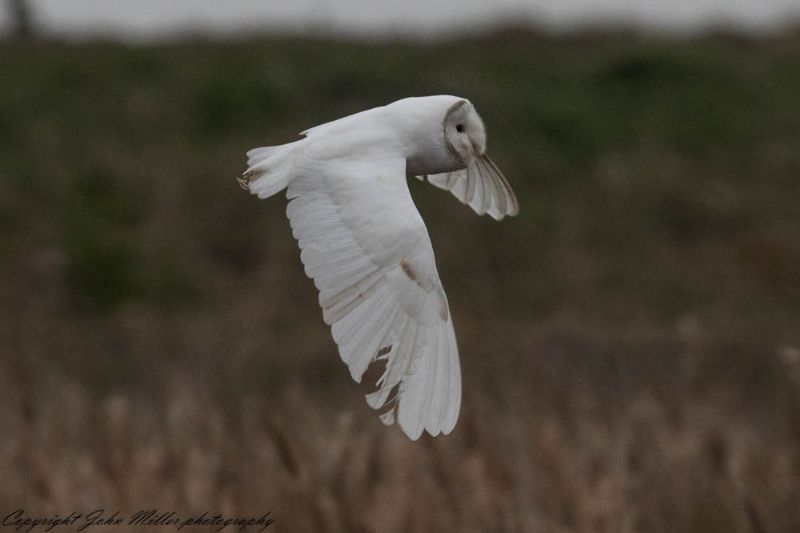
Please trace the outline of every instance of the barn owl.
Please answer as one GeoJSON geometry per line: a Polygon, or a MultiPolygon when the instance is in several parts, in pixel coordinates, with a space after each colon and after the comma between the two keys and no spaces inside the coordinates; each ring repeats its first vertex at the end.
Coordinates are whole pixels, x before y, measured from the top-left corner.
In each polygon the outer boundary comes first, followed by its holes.
{"type": "Polygon", "coordinates": [[[424,430],[433,435],[450,433],[457,421],[461,398],[461,380],[457,346],[449,304],[437,272],[431,243],[425,225],[409,193],[407,176],[416,176],[450,192],[480,215],[487,213],[496,220],[518,213],[518,202],[505,177],[486,154],[486,134],[482,120],[468,99],[443,95],[403,99],[302,131],[303,139],[283,145],[256,148],[247,152],[248,168],[239,180],[243,188],[263,199],[287,189],[287,215],[299,246],[305,271],[319,289],[319,303],[341,356],[355,381],[360,382],[369,364],[378,361],[386,365],[374,391],[366,396],[369,406],[382,412],[380,419],[389,426],[396,421],[407,436],[416,441],[424,430]]]}

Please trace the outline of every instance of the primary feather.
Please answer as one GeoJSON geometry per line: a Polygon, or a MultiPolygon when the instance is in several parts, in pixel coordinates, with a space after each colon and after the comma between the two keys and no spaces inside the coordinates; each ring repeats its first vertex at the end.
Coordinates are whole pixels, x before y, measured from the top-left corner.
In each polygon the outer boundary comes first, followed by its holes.
{"type": "Polygon", "coordinates": [[[324,318],[353,377],[359,383],[370,364],[379,361],[386,363],[376,391],[366,396],[369,406],[384,411],[380,419],[389,425],[396,420],[409,437],[416,440],[424,430],[431,434],[448,433],[454,428],[460,408],[461,384],[457,345],[448,303],[437,272],[431,243],[425,226],[411,198],[405,176],[426,174],[430,182],[449,191],[480,214],[489,213],[495,220],[518,213],[517,200],[503,175],[485,153],[485,135],[482,122],[469,102],[451,95],[405,99],[305,130],[305,138],[286,145],[258,148],[248,152],[248,169],[239,180],[242,186],[263,199],[287,189],[287,213],[306,273],[315,281],[324,318]]]}

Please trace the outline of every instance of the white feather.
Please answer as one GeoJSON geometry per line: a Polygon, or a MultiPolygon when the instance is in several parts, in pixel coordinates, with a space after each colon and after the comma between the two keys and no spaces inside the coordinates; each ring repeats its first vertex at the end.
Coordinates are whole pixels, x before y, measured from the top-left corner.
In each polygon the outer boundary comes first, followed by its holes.
{"type": "Polygon", "coordinates": [[[449,95],[406,99],[311,128],[303,133],[307,138],[286,145],[257,148],[248,152],[248,168],[239,183],[263,199],[287,188],[287,213],[294,236],[298,241],[305,270],[320,291],[319,303],[343,361],[348,365],[353,379],[359,382],[372,361],[386,362],[375,392],[366,395],[369,406],[385,411],[379,416],[384,424],[398,423],[405,433],[414,440],[425,430],[433,435],[451,432],[455,425],[460,407],[461,383],[457,344],[449,308],[436,268],[432,247],[424,224],[411,199],[405,173],[412,167],[426,173],[430,183],[449,191],[480,214],[488,213],[497,220],[518,211],[517,201],[503,175],[485,154],[474,157],[464,150],[482,150],[486,140],[481,120],[466,101],[449,95]],[[460,113],[458,132],[463,132],[462,120],[472,129],[470,144],[447,145],[450,134],[460,143],[463,133],[444,133],[451,113],[460,113]]]}
{"type": "Polygon", "coordinates": [[[439,188],[449,191],[462,202],[469,205],[475,212],[481,215],[487,213],[496,220],[500,220],[506,216],[513,216],[519,213],[518,201],[506,179],[491,159],[485,155],[476,159],[466,168],[445,173],[427,175],[428,182],[439,188]]]}

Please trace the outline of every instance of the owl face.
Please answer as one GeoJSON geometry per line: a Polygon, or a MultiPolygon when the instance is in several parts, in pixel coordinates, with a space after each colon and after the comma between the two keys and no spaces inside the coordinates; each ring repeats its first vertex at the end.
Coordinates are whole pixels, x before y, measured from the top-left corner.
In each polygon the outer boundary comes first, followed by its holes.
{"type": "Polygon", "coordinates": [[[451,154],[467,167],[475,159],[483,155],[486,150],[486,135],[483,123],[481,119],[470,102],[466,100],[459,100],[448,109],[443,120],[443,129],[446,145],[451,154]]]}

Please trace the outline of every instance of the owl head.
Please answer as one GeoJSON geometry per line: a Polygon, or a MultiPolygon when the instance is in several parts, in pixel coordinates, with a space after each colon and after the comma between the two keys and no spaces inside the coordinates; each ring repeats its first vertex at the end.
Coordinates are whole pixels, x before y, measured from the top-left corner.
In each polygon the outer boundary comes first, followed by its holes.
{"type": "Polygon", "coordinates": [[[466,166],[470,164],[473,160],[482,156],[486,150],[486,135],[483,122],[472,104],[468,100],[460,99],[450,106],[445,114],[442,126],[446,145],[451,154],[466,166]]]}

